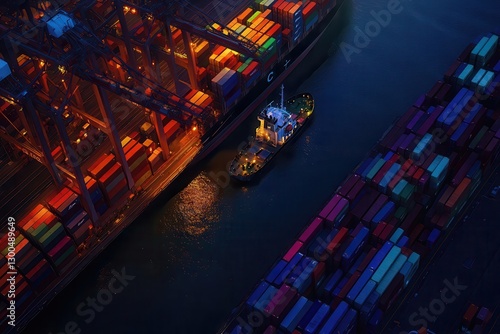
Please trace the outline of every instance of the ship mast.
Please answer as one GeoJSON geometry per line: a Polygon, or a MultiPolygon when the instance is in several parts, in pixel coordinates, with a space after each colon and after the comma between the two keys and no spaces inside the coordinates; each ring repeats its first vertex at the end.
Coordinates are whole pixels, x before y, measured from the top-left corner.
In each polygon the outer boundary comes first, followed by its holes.
{"type": "Polygon", "coordinates": [[[282,83],[281,88],[281,99],[280,108],[283,109],[284,107],[284,86],[282,83]]]}

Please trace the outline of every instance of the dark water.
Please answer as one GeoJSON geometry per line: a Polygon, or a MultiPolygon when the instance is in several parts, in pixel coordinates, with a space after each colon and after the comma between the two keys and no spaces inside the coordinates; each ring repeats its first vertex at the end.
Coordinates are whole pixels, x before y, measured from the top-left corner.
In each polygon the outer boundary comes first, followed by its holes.
{"type": "Polygon", "coordinates": [[[479,35],[500,27],[500,0],[407,0],[401,2],[401,13],[392,16],[390,23],[378,31],[372,30],[373,38],[348,60],[337,45],[354,44],[355,26],[364,30],[366,24],[374,20],[371,12],[387,8],[388,0],[347,0],[342,13],[333,23],[331,33],[287,81],[287,92],[309,91],[316,97],[316,113],[309,127],[273,164],[257,185],[246,187],[233,186],[221,187],[211,176],[223,170],[235,153],[235,149],[258,124],[253,116],[200,167],[199,173],[177,194],[166,194],[164,201],[152,208],[130,227],[39,315],[28,329],[29,333],[64,332],[67,323],[74,320],[83,333],[214,333],[231,311],[252,288],[339,184],[361,159],[397,116],[401,115],[419,95],[432,87],[467,44],[479,35]],[[87,310],[86,299],[100,295],[106,301],[105,289],[113,276],[111,271],[123,269],[135,278],[86,324],[90,314],[81,317],[75,309],[83,302],[83,310],[87,310]]]}

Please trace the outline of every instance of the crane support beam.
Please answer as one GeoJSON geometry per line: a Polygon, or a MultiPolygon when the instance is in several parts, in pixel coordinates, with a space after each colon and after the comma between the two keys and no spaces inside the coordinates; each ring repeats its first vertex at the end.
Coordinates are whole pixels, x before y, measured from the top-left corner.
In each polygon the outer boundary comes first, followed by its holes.
{"type": "Polygon", "coordinates": [[[238,40],[229,38],[221,33],[218,33],[208,30],[204,27],[195,26],[189,22],[182,19],[178,17],[172,17],[171,20],[172,24],[183,31],[186,31],[192,34],[212,42],[223,46],[252,58],[256,59],[260,58],[258,54],[250,49],[242,42],[238,40]]]}

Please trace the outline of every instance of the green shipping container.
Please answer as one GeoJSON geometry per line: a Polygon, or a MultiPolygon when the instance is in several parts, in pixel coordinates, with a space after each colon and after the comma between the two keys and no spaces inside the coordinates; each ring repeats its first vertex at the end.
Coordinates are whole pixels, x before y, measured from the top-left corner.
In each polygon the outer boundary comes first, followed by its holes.
{"type": "Polygon", "coordinates": [[[488,130],[488,127],[484,126],[483,126],[479,132],[469,145],[469,149],[474,150],[488,130]]]}
{"type": "Polygon", "coordinates": [[[400,221],[404,220],[404,219],[406,216],[408,211],[406,207],[401,206],[395,211],[394,216],[396,218],[400,221]]]}
{"type": "Polygon", "coordinates": [[[61,235],[61,232],[64,233],[64,229],[60,223],[56,223],[55,225],[40,238],[39,241],[43,246],[47,246],[51,242],[57,237],[61,235]]]}
{"type": "Polygon", "coordinates": [[[259,11],[257,11],[247,20],[247,24],[245,24],[249,27],[252,24],[253,20],[254,20],[263,12],[259,11]]]}
{"type": "Polygon", "coordinates": [[[56,266],[60,266],[68,257],[75,253],[75,249],[74,246],[71,246],[68,250],[57,259],[55,261],[56,266]]]}
{"type": "Polygon", "coordinates": [[[367,177],[366,177],[368,181],[372,181],[372,180],[385,163],[386,161],[382,158],[377,161],[377,162],[372,168],[367,175],[367,177]]]}
{"type": "Polygon", "coordinates": [[[263,63],[267,62],[270,58],[276,54],[277,50],[276,43],[276,39],[272,37],[270,37],[259,50],[259,51],[261,55],[261,62],[263,63]]]}
{"type": "Polygon", "coordinates": [[[406,204],[411,198],[415,190],[415,186],[411,184],[407,184],[407,185],[403,190],[400,195],[400,200],[404,203],[406,204]]]}
{"type": "Polygon", "coordinates": [[[41,225],[34,230],[31,234],[31,235],[37,239],[38,239],[42,236],[49,230],[47,225],[43,223],[41,225]]]}
{"type": "Polygon", "coordinates": [[[405,180],[403,179],[401,180],[400,180],[393,190],[392,195],[392,199],[395,201],[400,201],[401,195],[401,194],[404,189],[408,184],[409,183],[405,180]]]}

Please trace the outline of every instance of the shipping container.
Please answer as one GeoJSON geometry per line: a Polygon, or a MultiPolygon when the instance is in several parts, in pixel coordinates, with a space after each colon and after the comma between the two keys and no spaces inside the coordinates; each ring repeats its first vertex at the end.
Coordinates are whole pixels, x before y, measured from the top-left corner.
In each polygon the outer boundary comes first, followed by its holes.
{"type": "Polygon", "coordinates": [[[246,301],[246,305],[253,307],[255,304],[264,293],[269,287],[270,285],[266,282],[261,282],[252,293],[250,296],[246,301]]]}
{"type": "Polygon", "coordinates": [[[372,278],[376,283],[380,283],[380,282],[400,254],[402,249],[396,246],[392,246],[391,250],[389,251],[384,259],[380,264],[378,268],[375,271],[372,277],[372,278]]]}
{"type": "Polygon", "coordinates": [[[313,304],[313,302],[305,297],[301,296],[280,324],[280,328],[286,332],[291,333],[298,325],[300,321],[311,308],[313,304]]]}
{"type": "Polygon", "coordinates": [[[326,304],[322,304],[316,313],[312,318],[305,328],[304,333],[309,334],[314,334],[320,328],[327,318],[330,312],[330,307],[326,304]]]}
{"type": "Polygon", "coordinates": [[[363,271],[358,280],[353,286],[349,292],[347,293],[346,300],[350,305],[353,305],[354,301],[358,295],[371,278],[374,272],[372,269],[368,268],[363,271]]]}
{"type": "Polygon", "coordinates": [[[346,302],[342,301],[341,301],[339,305],[336,307],[319,332],[319,334],[328,334],[335,333],[334,331],[340,323],[349,310],[349,306],[346,302]]]}
{"type": "Polygon", "coordinates": [[[275,278],[273,282],[275,286],[281,286],[281,285],[299,262],[303,257],[303,254],[299,253],[298,253],[294,255],[290,261],[286,261],[289,263],[286,266],[279,275],[275,278]]]}
{"type": "Polygon", "coordinates": [[[323,228],[323,219],[319,217],[316,217],[301,235],[298,240],[302,242],[303,243],[308,243],[318,232],[320,230],[323,228]]]}
{"type": "Polygon", "coordinates": [[[275,321],[279,324],[283,319],[283,318],[291,308],[294,304],[297,299],[297,292],[288,285],[284,284],[278,290],[271,300],[264,309],[265,313],[272,316],[275,321]]]}
{"type": "Polygon", "coordinates": [[[268,304],[269,304],[276,294],[278,290],[278,289],[273,286],[268,286],[267,288],[255,303],[254,306],[255,309],[263,313],[268,304]]]}

